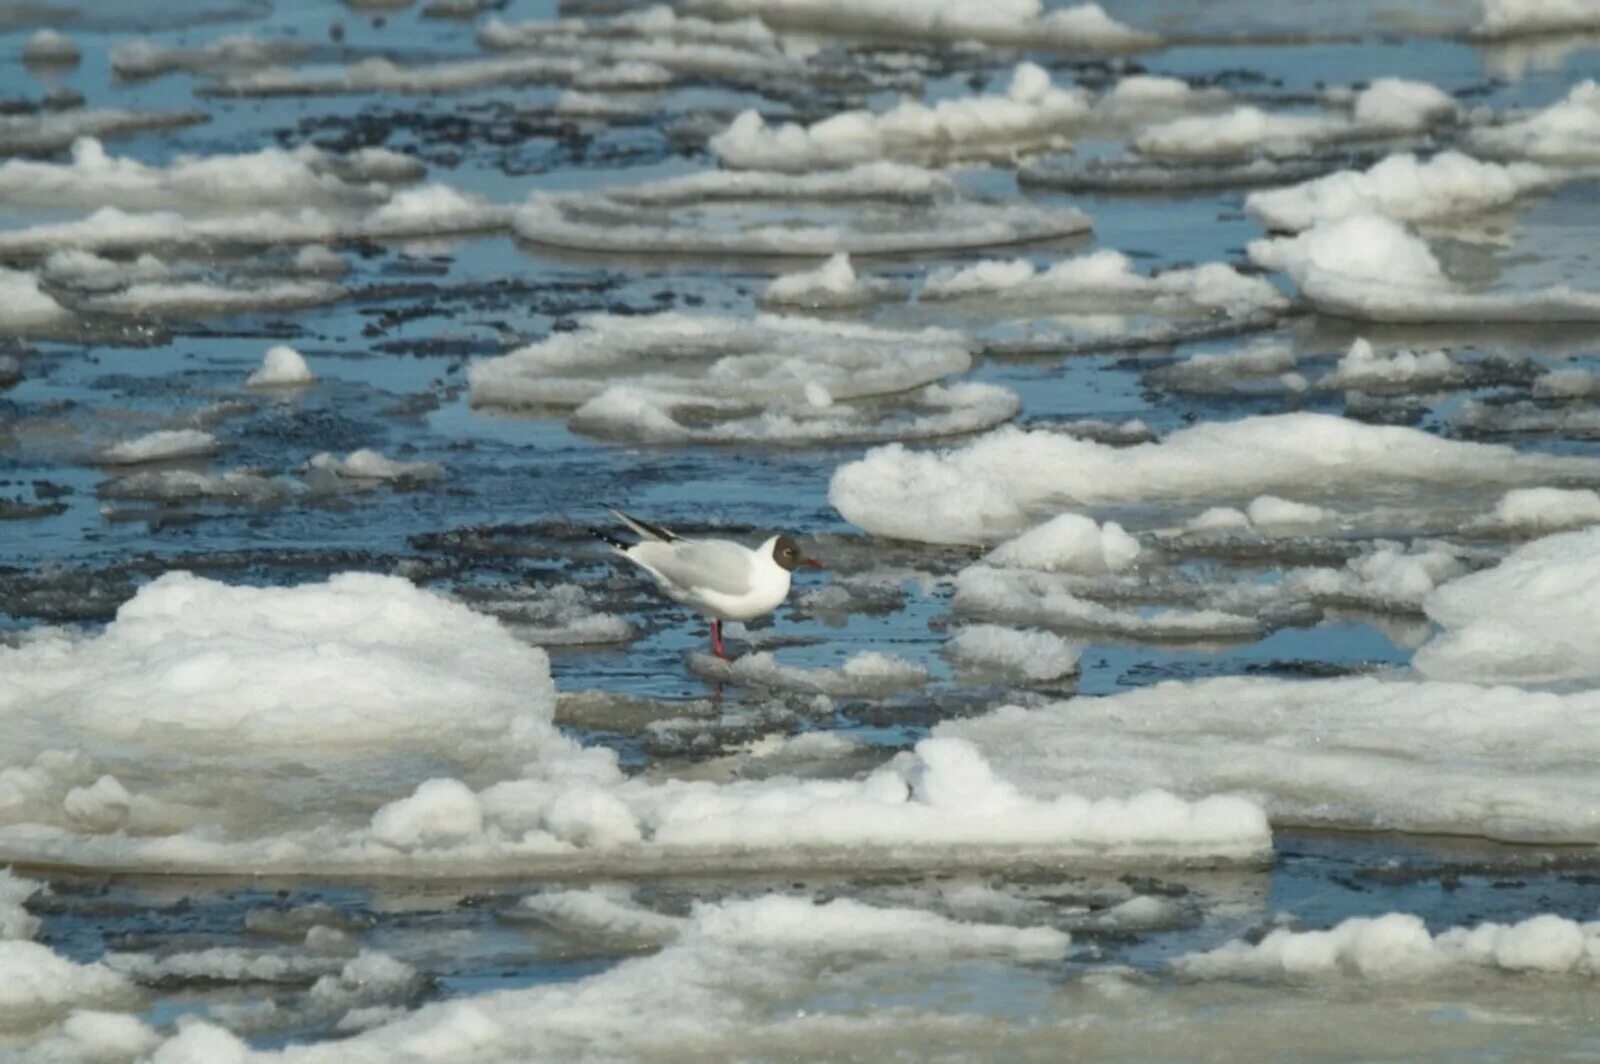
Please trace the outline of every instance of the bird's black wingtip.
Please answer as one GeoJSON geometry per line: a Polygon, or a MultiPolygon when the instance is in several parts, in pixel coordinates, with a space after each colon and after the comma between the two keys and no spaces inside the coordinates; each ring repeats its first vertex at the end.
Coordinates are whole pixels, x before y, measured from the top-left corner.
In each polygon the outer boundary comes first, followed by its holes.
{"type": "Polygon", "coordinates": [[[588,530],[591,535],[617,550],[626,550],[629,544],[610,533],[597,527],[590,526],[588,530]]]}

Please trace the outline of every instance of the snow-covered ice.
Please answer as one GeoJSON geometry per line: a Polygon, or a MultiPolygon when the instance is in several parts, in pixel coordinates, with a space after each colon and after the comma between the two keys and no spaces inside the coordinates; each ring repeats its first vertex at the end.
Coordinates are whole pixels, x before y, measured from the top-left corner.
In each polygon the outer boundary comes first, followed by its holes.
{"type": "Polygon", "coordinates": [[[1002,0],[996,3],[975,4],[958,0],[943,0],[910,6],[893,0],[693,0],[689,10],[729,17],[754,16],[778,28],[933,40],[978,41],[986,44],[1103,51],[1133,50],[1159,45],[1158,37],[1129,27],[1115,20],[1096,2],[1045,11],[1041,0],[1002,0]]]}
{"type": "Polygon", "coordinates": [[[52,29],[44,28],[35,32],[23,46],[22,55],[25,62],[33,64],[77,64],[81,58],[81,52],[78,46],[68,37],[52,29]]]}
{"type": "Polygon", "coordinates": [[[848,521],[875,534],[920,542],[969,543],[990,541],[1025,528],[1037,516],[1071,506],[1150,501],[1219,502],[1278,491],[1299,494],[1304,502],[1401,485],[1459,487],[1519,484],[1531,477],[1572,478],[1600,473],[1590,460],[1520,452],[1504,447],[1447,440],[1409,428],[1365,425],[1321,414],[1299,413],[1202,424],[1172,433],[1160,442],[1117,448],[1039,429],[1003,428],[960,447],[943,451],[915,451],[896,444],[877,449],[835,471],[829,499],[848,521]]]}
{"type": "Polygon", "coordinates": [[[1379,214],[1402,221],[1419,221],[1469,214],[1512,204],[1520,196],[1558,184],[1564,177],[1543,165],[1521,162],[1500,163],[1480,161],[1455,151],[1445,151],[1421,162],[1413,153],[1392,154],[1365,171],[1341,171],[1288,187],[1251,193],[1246,200],[1246,211],[1269,229],[1298,232],[1322,222],[1358,215],[1379,214]]]}
{"type": "Polygon", "coordinates": [[[107,447],[98,456],[99,463],[111,465],[128,465],[177,459],[207,456],[216,453],[220,448],[220,443],[211,433],[194,429],[158,430],[157,431],[107,447]]]}
{"type": "Polygon", "coordinates": [[[943,652],[958,666],[965,669],[1008,676],[1020,676],[1029,681],[1040,682],[1060,680],[1077,672],[1081,654],[1080,647],[1049,631],[1016,629],[988,623],[961,627],[943,648],[943,652]]]}

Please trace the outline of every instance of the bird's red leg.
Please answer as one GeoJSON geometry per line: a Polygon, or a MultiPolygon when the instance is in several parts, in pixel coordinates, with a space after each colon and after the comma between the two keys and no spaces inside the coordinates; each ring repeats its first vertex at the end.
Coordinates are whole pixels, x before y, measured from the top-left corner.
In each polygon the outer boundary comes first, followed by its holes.
{"type": "Polygon", "coordinates": [[[721,623],[720,619],[711,619],[710,624],[713,652],[718,657],[728,661],[728,656],[725,651],[722,638],[721,623]]]}

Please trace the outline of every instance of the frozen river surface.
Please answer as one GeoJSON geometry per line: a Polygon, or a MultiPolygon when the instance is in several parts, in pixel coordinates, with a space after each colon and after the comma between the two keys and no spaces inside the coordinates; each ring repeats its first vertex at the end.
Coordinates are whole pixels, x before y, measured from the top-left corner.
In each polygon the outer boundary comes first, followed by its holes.
{"type": "Polygon", "coordinates": [[[191,1064],[240,1061],[1574,1059],[1600,1058],[1600,296],[1600,5],[1589,0],[1363,0],[1269,4],[1167,0],[686,0],[673,8],[607,0],[205,0],[165,6],[0,1],[0,870],[0,1059],[191,1064]],[[730,630],[731,664],[706,654],[704,623],[665,601],[589,534],[610,503],[691,533],[758,541],[782,529],[820,559],[773,618],[730,630]]]}

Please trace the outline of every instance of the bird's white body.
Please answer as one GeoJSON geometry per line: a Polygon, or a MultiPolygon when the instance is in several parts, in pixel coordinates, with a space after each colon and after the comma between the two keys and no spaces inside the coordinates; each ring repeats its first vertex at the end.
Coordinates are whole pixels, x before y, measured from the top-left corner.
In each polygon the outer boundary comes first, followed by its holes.
{"type": "Polygon", "coordinates": [[[770,613],[780,605],[790,592],[792,573],[775,562],[773,551],[778,537],[771,537],[755,550],[729,540],[677,538],[671,541],[647,540],[617,551],[651,575],[667,596],[709,618],[721,621],[748,621],[770,613]]]}

